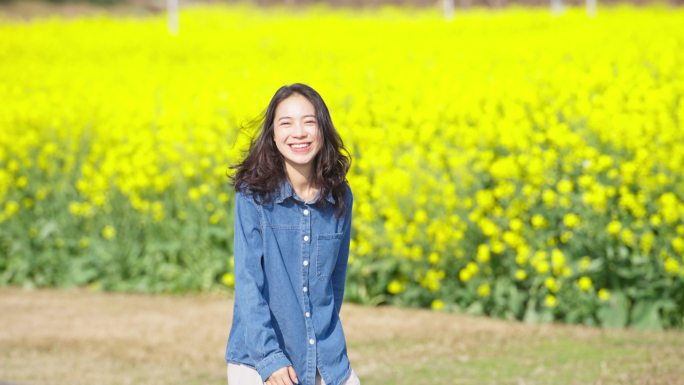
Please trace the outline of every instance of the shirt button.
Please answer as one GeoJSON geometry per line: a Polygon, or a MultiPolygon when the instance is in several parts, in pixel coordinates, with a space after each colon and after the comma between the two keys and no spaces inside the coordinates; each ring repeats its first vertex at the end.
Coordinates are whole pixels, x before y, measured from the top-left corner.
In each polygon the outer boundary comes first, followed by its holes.
{"type": "Polygon", "coordinates": [[[304,241],[308,241],[309,240],[309,236],[307,235],[306,235],[303,237],[304,241]]]}
{"type": "Polygon", "coordinates": [[[306,210],[303,210],[303,213],[305,216],[309,214],[309,210],[308,209],[304,209],[306,210]]]}
{"type": "Polygon", "coordinates": [[[315,342],[315,340],[313,339],[309,339],[309,344],[313,345],[315,342]]]}
{"type": "Polygon", "coordinates": [[[305,315],[307,318],[310,317],[310,312],[306,312],[305,315]]]}
{"type": "Polygon", "coordinates": [[[308,260],[304,260],[303,263],[304,266],[308,266],[309,262],[308,260]]]}
{"type": "Polygon", "coordinates": [[[303,287],[303,291],[306,292],[308,291],[308,289],[305,285],[305,287],[303,287]]]}

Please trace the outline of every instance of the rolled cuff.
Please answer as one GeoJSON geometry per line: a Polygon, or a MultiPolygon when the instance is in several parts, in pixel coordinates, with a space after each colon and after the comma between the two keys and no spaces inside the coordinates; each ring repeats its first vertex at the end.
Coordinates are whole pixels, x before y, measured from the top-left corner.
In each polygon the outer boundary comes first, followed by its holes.
{"type": "Polygon", "coordinates": [[[289,359],[282,352],[278,352],[273,354],[266,357],[257,363],[255,367],[261,378],[264,383],[269,377],[272,373],[281,368],[286,367],[292,365],[289,359]]]}

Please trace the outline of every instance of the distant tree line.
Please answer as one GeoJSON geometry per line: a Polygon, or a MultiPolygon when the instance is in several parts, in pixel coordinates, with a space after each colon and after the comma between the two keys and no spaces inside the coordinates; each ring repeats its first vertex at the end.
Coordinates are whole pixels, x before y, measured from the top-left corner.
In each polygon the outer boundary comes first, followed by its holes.
{"type": "MultiPolygon", "coordinates": [[[[260,5],[271,5],[275,4],[296,5],[315,4],[326,3],[337,6],[369,6],[390,5],[433,6],[442,6],[443,0],[251,0],[252,3],[260,5]]],[[[454,6],[461,8],[475,6],[503,7],[509,4],[524,5],[532,5],[549,6],[549,0],[454,0],[454,6]]],[[[684,5],[684,0],[598,0],[598,4],[618,4],[623,3],[627,4],[646,5],[654,3],[660,3],[678,5],[684,5]]],[[[563,4],[568,5],[584,5],[587,0],[562,0],[563,4]]],[[[236,0],[209,0],[212,2],[236,2],[236,0]]]]}
{"type": "MultiPolygon", "coordinates": [[[[288,5],[295,6],[327,3],[332,6],[363,7],[374,7],[384,5],[398,5],[426,7],[442,6],[444,0],[179,0],[181,5],[191,3],[234,3],[247,1],[259,6],[280,5],[288,5]]],[[[167,0],[41,0],[51,3],[88,3],[105,5],[122,4],[136,5],[154,11],[161,11],[165,9],[167,0]]],[[[499,8],[514,4],[519,5],[549,6],[550,0],[453,0],[455,8],[466,8],[474,6],[486,6],[499,8]]],[[[684,5],[684,0],[598,0],[599,5],[626,3],[641,5],[646,5],[654,3],[661,3],[679,6],[684,5]]],[[[586,0],[562,0],[563,5],[584,5],[586,0]]],[[[0,0],[0,4],[14,2],[19,2],[28,0],[0,0]]]]}

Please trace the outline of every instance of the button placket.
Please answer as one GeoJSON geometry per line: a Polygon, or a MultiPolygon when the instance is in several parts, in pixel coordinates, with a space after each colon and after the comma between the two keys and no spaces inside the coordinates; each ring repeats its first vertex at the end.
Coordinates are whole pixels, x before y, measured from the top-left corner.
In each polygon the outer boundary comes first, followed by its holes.
{"type": "MultiPolygon", "coordinates": [[[[309,231],[310,227],[309,209],[305,208],[302,212],[305,217],[304,220],[304,225],[305,231],[309,231]]],[[[305,254],[303,260],[303,266],[307,267],[309,264],[309,257],[308,253],[303,253],[305,254]]],[[[309,236],[310,235],[306,234],[302,237],[305,242],[309,242],[309,236]]],[[[305,276],[309,277],[307,273],[306,275],[306,268],[305,271],[305,276]]]]}
{"type": "Polygon", "coordinates": [[[315,333],[313,331],[314,328],[312,323],[310,308],[310,298],[308,297],[309,289],[306,283],[308,282],[309,276],[310,254],[310,247],[306,247],[310,240],[311,218],[311,213],[309,209],[305,207],[302,211],[303,217],[303,228],[305,233],[302,238],[304,243],[302,256],[303,274],[305,284],[302,289],[304,294],[304,300],[305,304],[304,308],[305,312],[305,318],[308,342],[311,348],[314,348],[315,339],[313,337],[315,333]]]}

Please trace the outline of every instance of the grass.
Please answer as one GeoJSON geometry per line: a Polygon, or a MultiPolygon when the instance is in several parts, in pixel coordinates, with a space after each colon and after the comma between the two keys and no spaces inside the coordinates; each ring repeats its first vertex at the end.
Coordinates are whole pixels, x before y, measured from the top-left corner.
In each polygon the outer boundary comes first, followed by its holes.
{"type": "MultiPolygon", "coordinates": [[[[558,324],[536,325],[455,314],[439,313],[423,309],[403,309],[384,306],[375,308],[345,303],[341,316],[347,337],[349,357],[364,385],[493,384],[501,385],[650,384],[684,384],[684,368],[680,365],[684,352],[684,333],[680,331],[653,332],[629,330],[609,330],[558,324]]],[[[0,382],[23,384],[226,384],[223,356],[231,318],[232,302],[230,293],[170,296],[92,292],[84,289],[50,289],[28,290],[12,287],[0,288],[0,382]]]]}

